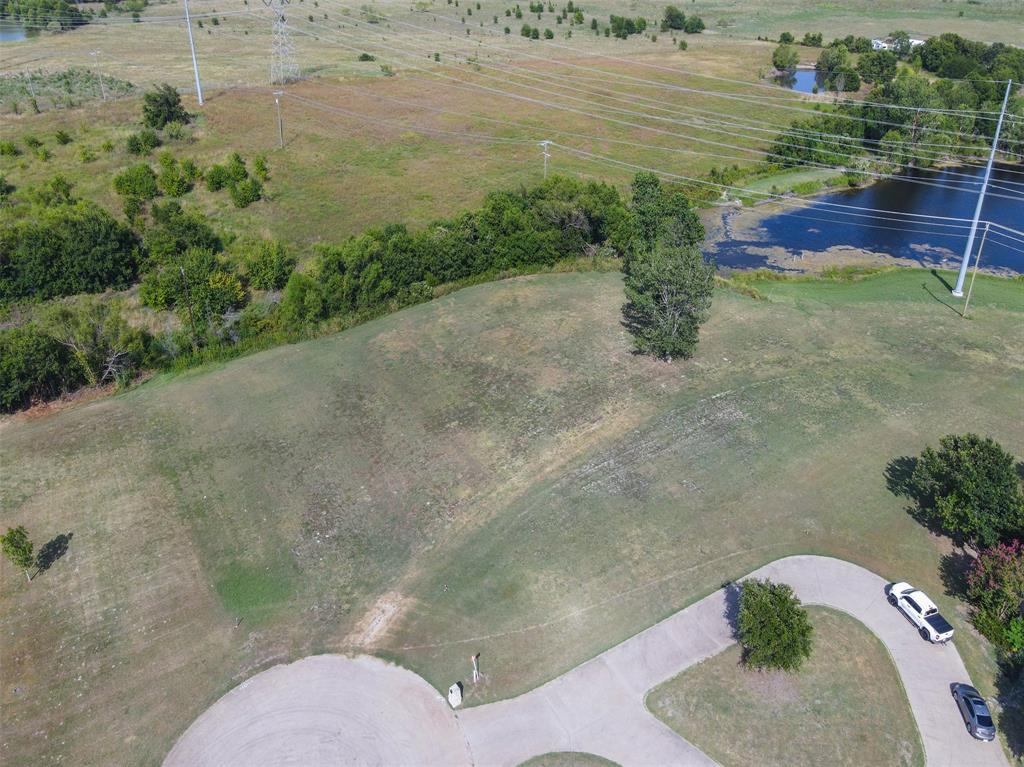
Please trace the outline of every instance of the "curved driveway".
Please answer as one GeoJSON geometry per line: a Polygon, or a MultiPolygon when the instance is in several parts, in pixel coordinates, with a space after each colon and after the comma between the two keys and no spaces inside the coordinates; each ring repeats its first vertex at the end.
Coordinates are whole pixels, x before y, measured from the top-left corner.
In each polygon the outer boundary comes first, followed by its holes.
{"type": "MultiPolygon", "coordinates": [[[[600,755],[624,765],[714,765],[713,761],[650,714],[643,703],[648,690],[734,643],[728,618],[729,596],[724,590],[716,592],[537,689],[513,699],[452,712],[441,696],[413,673],[367,657],[317,656],[259,674],[217,702],[186,731],[164,762],[164,767],[303,764],[315,767],[338,764],[516,765],[536,755],[554,751],[584,751],[600,755]]],[[[970,680],[954,646],[929,646],[884,598],[885,580],[856,565],[827,557],[798,556],[781,559],[750,574],[790,584],[804,603],[828,606],[851,614],[875,633],[892,654],[923,741],[928,766],[1007,765],[999,744],[975,742],[966,732],[949,692],[950,682],[970,680]]]]}

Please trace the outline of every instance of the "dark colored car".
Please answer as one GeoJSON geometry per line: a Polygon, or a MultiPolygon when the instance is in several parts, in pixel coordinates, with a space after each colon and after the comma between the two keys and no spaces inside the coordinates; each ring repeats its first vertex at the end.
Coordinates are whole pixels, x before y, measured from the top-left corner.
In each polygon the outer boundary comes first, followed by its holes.
{"type": "Polygon", "coordinates": [[[957,703],[969,733],[978,740],[991,741],[995,738],[995,726],[989,709],[983,698],[975,688],[966,684],[956,683],[951,686],[951,691],[954,699],[957,703]]]}

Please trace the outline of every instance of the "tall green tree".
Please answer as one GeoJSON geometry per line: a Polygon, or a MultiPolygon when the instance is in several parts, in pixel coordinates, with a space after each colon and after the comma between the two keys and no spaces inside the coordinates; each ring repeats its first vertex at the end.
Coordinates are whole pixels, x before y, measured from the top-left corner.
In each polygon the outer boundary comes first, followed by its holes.
{"type": "Polygon", "coordinates": [[[143,123],[147,126],[157,130],[162,129],[170,122],[188,123],[191,118],[182,105],[180,97],[175,88],[167,83],[163,83],[151,91],[145,93],[143,99],[143,123]]]}
{"type": "Polygon", "coordinates": [[[636,250],[646,251],[652,249],[657,239],[664,211],[664,198],[661,183],[656,174],[644,171],[636,174],[631,185],[632,196],[631,209],[634,221],[635,245],[636,250]]]}
{"type": "Polygon", "coordinates": [[[633,255],[625,282],[626,302],[623,307],[624,323],[633,336],[636,350],[666,360],[691,357],[698,342],[699,328],[709,314],[714,284],[714,265],[704,259],[696,245],[675,248],[661,243],[652,250],[633,255]]]}
{"type": "Polygon", "coordinates": [[[744,662],[753,668],[797,671],[811,654],[813,630],[806,610],[789,585],[763,580],[752,579],[742,582],[738,618],[739,639],[744,651],[744,662]]]}
{"type": "Polygon", "coordinates": [[[917,461],[911,477],[911,489],[917,499],[922,517],[954,536],[981,547],[990,547],[1002,540],[1007,540],[1024,532],[1024,498],[1014,456],[992,439],[968,433],[941,437],[938,450],[927,446],[917,461]]]}
{"type": "Polygon", "coordinates": [[[32,580],[31,568],[34,566],[33,545],[24,526],[19,526],[14,528],[8,528],[7,532],[0,536],[0,544],[4,553],[15,566],[21,568],[25,574],[28,581],[32,580]]]}
{"type": "Polygon", "coordinates": [[[670,5],[665,8],[662,27],[665,30],[669,29],[674,30],[683,30],[686,18],[684,12],[674,5],[670,5]]]}
{"type": "Polygon", "coordinates": [[[798,66],[800,57],[795,47],[789,44],[780,44],[774,51],[772,57],[773,66],[778,70],[783,71],[792,71],[798,66]]]}

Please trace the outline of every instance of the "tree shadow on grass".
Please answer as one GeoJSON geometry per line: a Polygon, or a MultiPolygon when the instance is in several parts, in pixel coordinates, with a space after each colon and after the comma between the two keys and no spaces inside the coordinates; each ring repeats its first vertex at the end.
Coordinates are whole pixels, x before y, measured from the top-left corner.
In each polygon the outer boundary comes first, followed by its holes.
{"type": "Polygon", "coordinates": [[[1022,666],[1002,660],[996,680],[996,694],[1001,710],[998,720],[998,726],[1015,758],[1024,757],[1024,676],[1022,666]]]}
{"type": "Polygon", "coordinates": [[[41,573],[47,570],[59,559],[65,555],[69,547],[73,533],[61,533],[42,546],[39,551],[36,558],[36,567],[38,572],[41,573]]]}
{"type": "Polygon", "coordinates": [[[939,573],[947,595],[966,601],[967,597],[967,576],[976,559],[964,550],[957,550],[942,557],[939,566],[939,573]]]}
{"type": "MultiPolygon", "coordinates": [[[[889,461],[884,470],[887,488],[896,496],[908,499],[911,503],[906,508],[906,512],[916,521],[935,535],[940,536],[949,535],[933,514],[932,500],[919,492],[913,481],[913,474],[918,462],[915,456],[900,456],[889,461]]],[[[954,541],[959,544],[963,542],[956,536],[951,536],[954,541]]]]}
{"type": "Polygon", "coordinates": [[[901,456],[891,460],[886,466],[884,473],[887,487],[895,496],[917,500],[916,492],[913,485],[912,478],[918,459],[912,456],[901,456]]]}
{"type": "Polygon", "coordinates": [[[740,598],[742,589],[741,585],[733,580],[722,585],[725,596],[725,609],[723,615],[730,628],[733,639],[739,642],[739,622],[740,598]]]}

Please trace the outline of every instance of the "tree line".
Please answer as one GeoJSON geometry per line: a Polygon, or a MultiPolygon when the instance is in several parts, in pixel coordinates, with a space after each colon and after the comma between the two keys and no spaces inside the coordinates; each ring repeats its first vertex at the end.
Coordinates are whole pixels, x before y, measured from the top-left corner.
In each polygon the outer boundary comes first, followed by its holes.
{"type": "Polygon", "coordinates": [[[308,336],[323,327],[339,327],[432,298],[438,286],[546,267],[585,256],[620,260],[626,275],[626,326],[634,333],[637,350],[667,359],[690,356],[697,342],[697,328],[708,314],[714,267],[703,259],[698,247],[705,231],[684,195],[664,189],[653,174],[637,175],[630,204],[613,186],[555,176],[534,187],[488,193],[480,208],[412,230],[399,223],[372,228],[341,243],[318,245],[306,270],[295,271],[297,259],[279,243],[218,234],[203,214],[174,200],[154,201],[132,228],[90,202],[75,199],[71,186],[59,183],[4,230],[0,261],[0,295],[11,298],[57,299],[29,311],[30,321],[0,331],[0,410],[11,411],[83,386],[130,381],[140,370],[181,365],[308,336]],[[135,283],[142,306],[175,313],[181,326],[156,335],[129,322],[120,299],[94,296],[102,290],[120,290],[135,283]]]}
{"type": "MultiPolygon", "coordinates": [[[[952,33],[943,34],[911,49],[906,33],[893,33],[897,43],[891,51],[865,51],[852,66],[846,39],[835,41],[820,54],[817,67],[825,74],[827,88],[857,90],[861,80],[873,84],[864,103],[847,99],[811,117],[798,120],[773,140],[768,161],[784,167],[809,162],[839,166],[876,163],[893,167],[929,167],[943,156],[942,147],[948,147],[948,156],[966,150],[981,152],[990,144],[995,130],[994,118],[969,113],[999,112],[1007,81],[1020,82],[1024,74],[1024,50],[996,43],[991,45],[970,41],[952,33]],[[939,75],[937,79],[921,73],[917,70],[939,75]]],[[[1024,121],[1009,121],[1003,128],[1000,149],[1007,154],[1020,158],[1017,142],[1024,138],[1024,121]]],[[[783,42],[772,56],[779,69],[792,68],[798,60],[791,47],[783,42]]],[[[1024,97],[1012,95],[1007,112],[1024,117],[1024,97]]],[[[851,42],[862,48],[857,37],[851,42]]]]}

